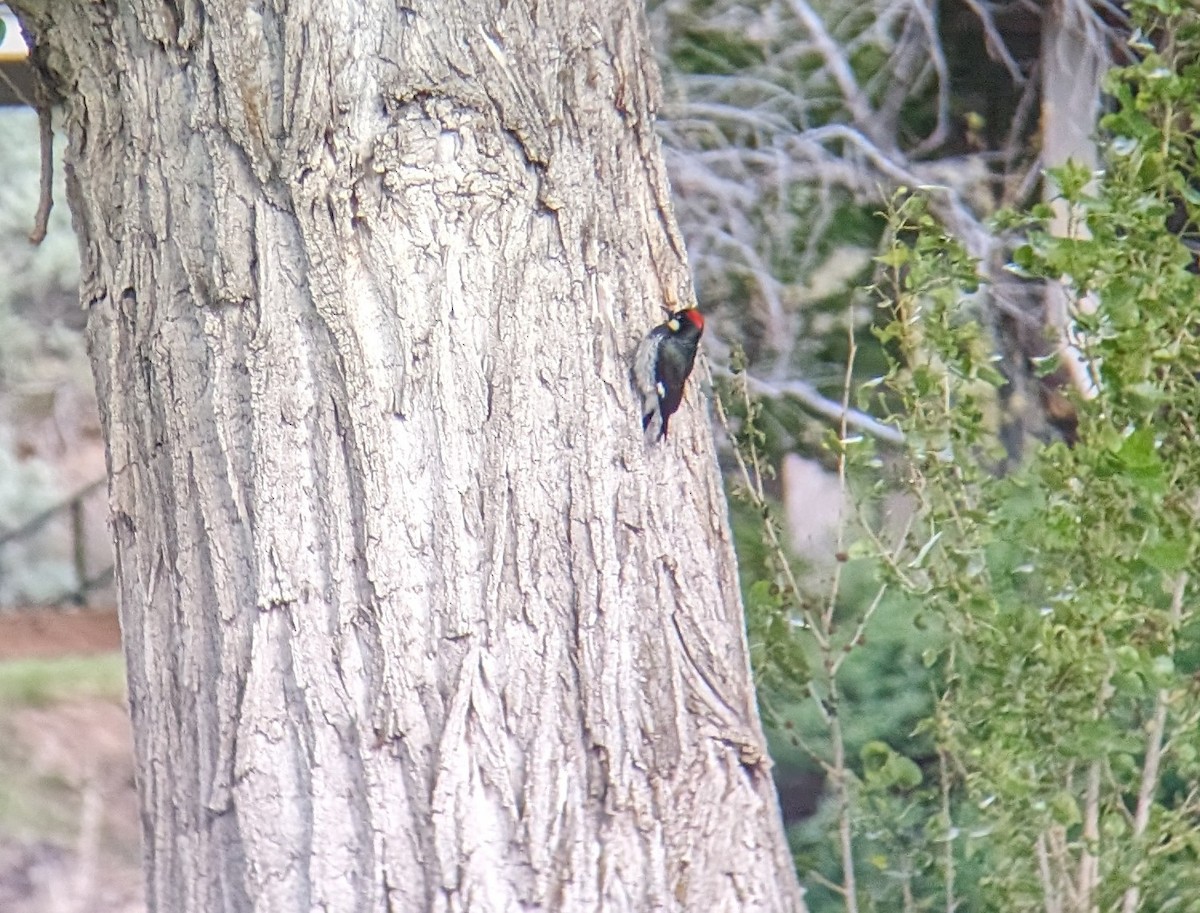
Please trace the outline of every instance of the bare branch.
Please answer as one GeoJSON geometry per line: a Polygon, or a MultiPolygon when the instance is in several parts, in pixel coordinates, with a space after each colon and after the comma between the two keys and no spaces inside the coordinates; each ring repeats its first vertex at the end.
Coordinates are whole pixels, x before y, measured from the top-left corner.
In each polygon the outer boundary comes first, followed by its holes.
{"type": "Polygon", "coordinates": [[[826,29],[823,21],[805,0],[788,0],[788,5],[810,35],[817,51],[825,63],[829,73],[842,95],[852,119],[862,130],[871,130],[876,123],[872,107],[860,88],[851,68],[841,49],[826,29]]]}
{"type": "MultiPolygon", "coordinates": [[[[868,433],[881,440],[893,444],[903,443],[903,436],[899,430],[868,415],[822,395],[811,384],[796,380],[769,382],[748,374],[744,376],[748,387],[756,395],[777,399],[785,397],[793,398],[812,411],[834,421],[844,421],[851,428],[868,433]]],[[[713,376],[734,377],[733,373],[727,368],[714,365],[712,369],[713,376]]]]}
{"type": "MultiPolygon", "coordinates": [[[[1169,690],[1164,688],[1157,691],[1154,710],[1147,737],[1147,745],[1133,821],[1133,836],[1139,839],[1148,827],[1153,800],[1159,784],[1159,773],[1163,750],[1163,744],[1168,714],[1169,690]]],[[[1177,579],[1172,594],[1170,616],[1173,624],[1178,625],[1183,616],[1183,600],[1188,580],[1188,574],[1182,572],[1177,579]]],[[[1122,913],[1136,913],[1140,898],[1140,888],[1135,884],[1127,889],[1123,898],[1122,913]]]]}
{"type": "Polygon", "coordinates": [[[1002,36],[996,26],[991,14],[988,3],[980,0],[963,0],[966,6],[975,13],[983,29],[985,42],[988,51],[1005,67],[1014,83],[1019,86],[1024,85],[1026,78],[1019,65],[1009,51],[1002,36]]]}
{"type": "Polygon", "coordinates": [[[36,83],[36,99],[30,99],[1,67],[0,80],[21,103],[37,110],[39,121],[40,165],[39,186],[39,201],[29,238],[30,244],[38,245],[45,239],[48,229],[48,222],[53,203],[53,142],[52,111],[47,92],[36,83]]]}
{"type": "Polygon", "coordinates": [[[48,103],[42,103],[38,109],[40,150],[41,160],[39,184],[39,203],[35,215],[34,226],[29,236],[30,244],[40,245],[47,235],[49,219],[53,203],[53,169],[54,171],[52,112],[48,103]]]}
{"type": "Polygon", "coordinates": [[[1047,838],[1045,833],[1038,835],[1035,845],[1035,850],[1038,863],[1038,868],[1045,908],[1045,913],[1062,913],[1063,907],[1056,879],[1052,870],[1050,854],[1047,848],[1047,838]]]}
{"type": "Polygon", "coordinates": [[[948,133],[950,101],[950,85],[949,68],[942,48],[932,10],[926,4],[926,0],[913,0],[913,11],[927,39],[927,52],[937,77],[937,119],[934,131],[913,150],[913,156],[921,156],[941,145],[945,140],[948,133]]]}
{"type": "MultiPolygon", "coordinates": [[[[954,134],[948,65],[934,0],[832,0],[770,0],[750,5],[741,0],[714,0],[700,19],[685,0],[660,0],[649,13],[661,35],[679,38],[695,27],[737,35],[751,44],[761,59],[744,66],[717,59],[719,73],[697,74],[669,70],[660,124],[680,223],[687,241],[701,298],[716,301],[738,299],[736,318],[768,342],[766,356],[788,379],[820,354],[799,331],[807,323],[801,314],[810,299],[797,292],[804,280],[784,279],[779,264],[786,263],[789,276],[811,277],[829,258],[828,237],[850,205],[882,204],[902,185],[929,194],[932,211],[980,264],[986,279],[996,281],[1004,240],[996,237],[986,219],[999,197],[1007,204],[1027,201],[1041,178],[1037,151],[1028,141],[1039,111],[1039,74],[1009,43],[996,0],[968,0],[988,48],[1018,91],[1014,119],[1000,148],[947,157],[936,154],[954,134]],[[911,141],[904,139],[908,104],[935,105],[936,121],[927,136],[911,141]],[[866,56],[883,61],[866,77],[853,64],[866,56]]],[[[1059,15],[1096,48],[1108,48],[1122,14],[1115,0],[1061,0],[1059,15]]],[[[800,377],[796,397],[823,416],[834,418],[832,411],[800,377]]],[[[1046,10],[1029,0],[1029,15],[1041,16],[1046,10]]]]}

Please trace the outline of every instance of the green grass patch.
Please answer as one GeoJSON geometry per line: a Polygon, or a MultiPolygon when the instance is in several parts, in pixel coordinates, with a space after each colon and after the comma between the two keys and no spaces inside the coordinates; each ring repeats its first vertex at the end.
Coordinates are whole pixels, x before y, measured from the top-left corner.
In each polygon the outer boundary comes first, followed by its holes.
{"type": "Polygon", "coordinates": [[[90,656],[65,657],[49,659],[25,659],[0,662],[0,711],[21,707],[45,706],[58,701],[85,698],[123,700],[125,693],[125,670],[123,656],[119,653],[90,656]]]}

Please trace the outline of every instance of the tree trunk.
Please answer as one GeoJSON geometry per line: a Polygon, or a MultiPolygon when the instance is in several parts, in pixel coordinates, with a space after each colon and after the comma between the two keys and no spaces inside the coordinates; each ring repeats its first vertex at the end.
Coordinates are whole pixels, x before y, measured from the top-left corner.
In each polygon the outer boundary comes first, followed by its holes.
{"type": "Polygon", "coordinates": [[[646,446],[628,373],[634,347],[667,305],[693,300],[652,121],[659,86],[641,11],[632,0],[236,3],[231,0],[24,0],[13,5],[36,43],[35,60],[64,107],[71,202],[83,256],[81,289],[107,444],[120,602],[134,723],[152,911],[789,911],[803,909],[780,824],[751,687],[726,506],[695,381],[664,445],[646,446]]]}

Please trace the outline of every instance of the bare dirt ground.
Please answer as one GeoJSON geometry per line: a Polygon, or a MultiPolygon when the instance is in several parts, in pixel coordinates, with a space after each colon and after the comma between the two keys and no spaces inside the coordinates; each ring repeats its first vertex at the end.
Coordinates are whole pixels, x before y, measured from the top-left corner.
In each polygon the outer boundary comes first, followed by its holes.
{"type": "Polygon", "coordinates": [[[42,658],[69,655],[90,655],[120,650],[120,632],[116,611],[89,609],[69,612],[57,611],[18,612],[0,616],[0,661],[19,658],[42,658]]]}
{"type": "MultiPolygon", "coordinates": [[[[118,696],[102,697],[83,695],[44,702],[0,698],[0,912],[5,913],[142,913],[144,909],[140,863],[140,838],[133,773],[131,731],[125,701],[118,696]]],[[[45,613],[0,617],[0,663],[18,659],[98,655],[120,648],[115,612],[82,611],[73,613],[45,613]]]]}

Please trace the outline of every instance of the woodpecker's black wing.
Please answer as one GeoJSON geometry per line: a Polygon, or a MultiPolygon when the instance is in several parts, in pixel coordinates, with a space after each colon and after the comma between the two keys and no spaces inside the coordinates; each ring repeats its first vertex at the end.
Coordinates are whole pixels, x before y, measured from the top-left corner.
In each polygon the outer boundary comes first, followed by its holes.
{"type": "Polygon", "coordinates": [[[666,438],[669,418],[677,411],[682,401],[686,382],[692,370],[697,349],[698,335],[696,339],[691,339],[667,332],[671,337],[670,343],[661,346],[659,358],[656,366],[656,377],[662,423],[660,439],[666,438]]]}

